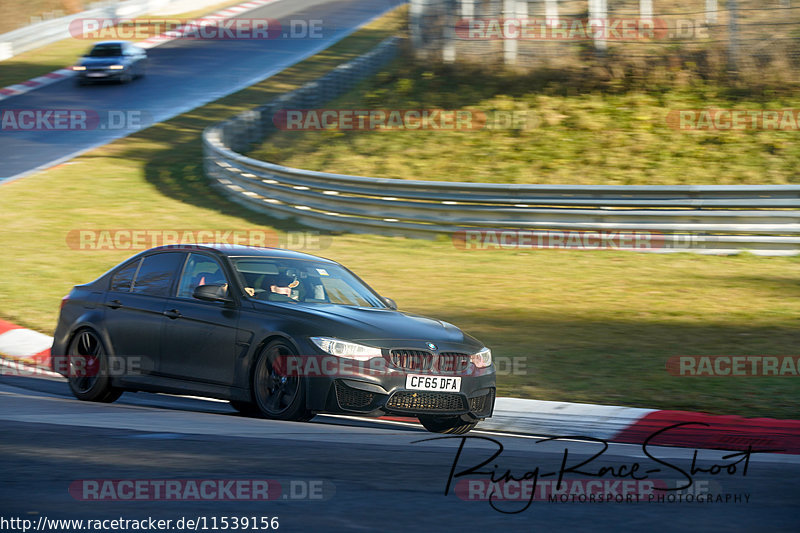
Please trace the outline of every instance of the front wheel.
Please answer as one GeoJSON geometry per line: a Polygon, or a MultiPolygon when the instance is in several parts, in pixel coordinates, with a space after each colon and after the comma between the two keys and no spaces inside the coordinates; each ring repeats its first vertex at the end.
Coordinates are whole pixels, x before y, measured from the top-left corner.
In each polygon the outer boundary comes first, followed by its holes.
{"type": "Polygon", "coordinates": [[[110,381],[107,352],[99,336],[90,329],[82,329],[74,336],[69,346],[68,353],[69,364],[68,379],[69,386],[74,396],[81,400],[110,403],[116,400],[122,394],[122,390],[112,387],[110,381]]]}
{"type": "Polygon", "coordinates": [[[421,424],[429,431],[434,433],[455,434],[463,434],[467,433],[476,427],[477,421],[466,422],[459,416],[448,416],[420,415],[418,418],[421,424]]]}
{"type": "Polygon", "coordinates": [[[268,344],[258,357],[253,374],[252,385],[254,404],[265,418],[280,420],[307,421],[313,416],[306,408],[305,382],[298,376],[289,376],[280,369],[286,366],[281,364],[281,359],[296,355],[294,349],[286,342],[278,340],[268,344]]]}

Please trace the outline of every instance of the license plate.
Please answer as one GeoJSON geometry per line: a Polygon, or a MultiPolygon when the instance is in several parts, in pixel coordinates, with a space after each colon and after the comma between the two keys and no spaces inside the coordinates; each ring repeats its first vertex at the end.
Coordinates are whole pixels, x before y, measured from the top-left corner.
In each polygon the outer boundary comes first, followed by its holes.
{"type": "Polygon", "coordinates": [[[87,73],[87,77],[105,77],[108,75],[105,73],[87,73]]]}
{"type": "Polygon", "coordinates": [[[459,392],[461,385],[461,377],[452,377],[409,374],[406,378],[405,388],[413,390],[459,392]]]}

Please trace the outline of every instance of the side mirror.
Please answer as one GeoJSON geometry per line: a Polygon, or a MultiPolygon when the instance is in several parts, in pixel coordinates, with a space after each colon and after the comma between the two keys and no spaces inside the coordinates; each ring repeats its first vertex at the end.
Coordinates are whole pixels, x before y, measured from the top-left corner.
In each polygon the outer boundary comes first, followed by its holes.
{"type": "Polygon", "coordinates": [[[382,298],[384,302],[389,308],[393,310],[397,310],[398,308],[397,304],[393,299],[386,297],[382,297],[382,298]]]}
{"type": "Polygon", "coordinates": [[[227,292],[227,284],[209,284],[196,287],[193,293],[193,297],[200,300],[209,301],[230,301],[227,292]]]}

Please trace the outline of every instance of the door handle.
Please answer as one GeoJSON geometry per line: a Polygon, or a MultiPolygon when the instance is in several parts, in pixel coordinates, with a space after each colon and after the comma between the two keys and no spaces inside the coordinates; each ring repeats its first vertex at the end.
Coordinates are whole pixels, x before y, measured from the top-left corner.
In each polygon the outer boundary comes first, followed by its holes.
{"type": "Polygon", "coordinates": [[[164,311],[163,314],[164,315],[171,319],[176,319],[182,316],[180,312],[176,309],[169,309],[171,310],[164,311]]]}
{"type": "Polygon", "coordinates": [[[116,309],[122,307],[122,303],[119,299],[115,299],[108,302],[105,305],[112,309],[116,309]]]}

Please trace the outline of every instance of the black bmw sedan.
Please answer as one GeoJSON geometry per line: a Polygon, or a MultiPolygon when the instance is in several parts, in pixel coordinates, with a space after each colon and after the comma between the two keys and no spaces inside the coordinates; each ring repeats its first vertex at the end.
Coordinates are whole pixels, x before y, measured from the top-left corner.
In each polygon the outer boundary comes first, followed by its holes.
{"type": "Polygon", "coordinates": [[[241,413],[281,420],[308,420],[317,413],[415,416],[430,432],[465,433],[493,412],[495,396],[495,370],[490,349],[449,323],[399,311],[393,300],[381,296],[353,273],[334,261],[288,250],[229,245],[161,246],[133,256],[91,283],[76,286],[63,300],[52,349],[52,368],[66,377],[76,398],[111,403],[127,390],[199,395],[228,400],[241,413]]]}

